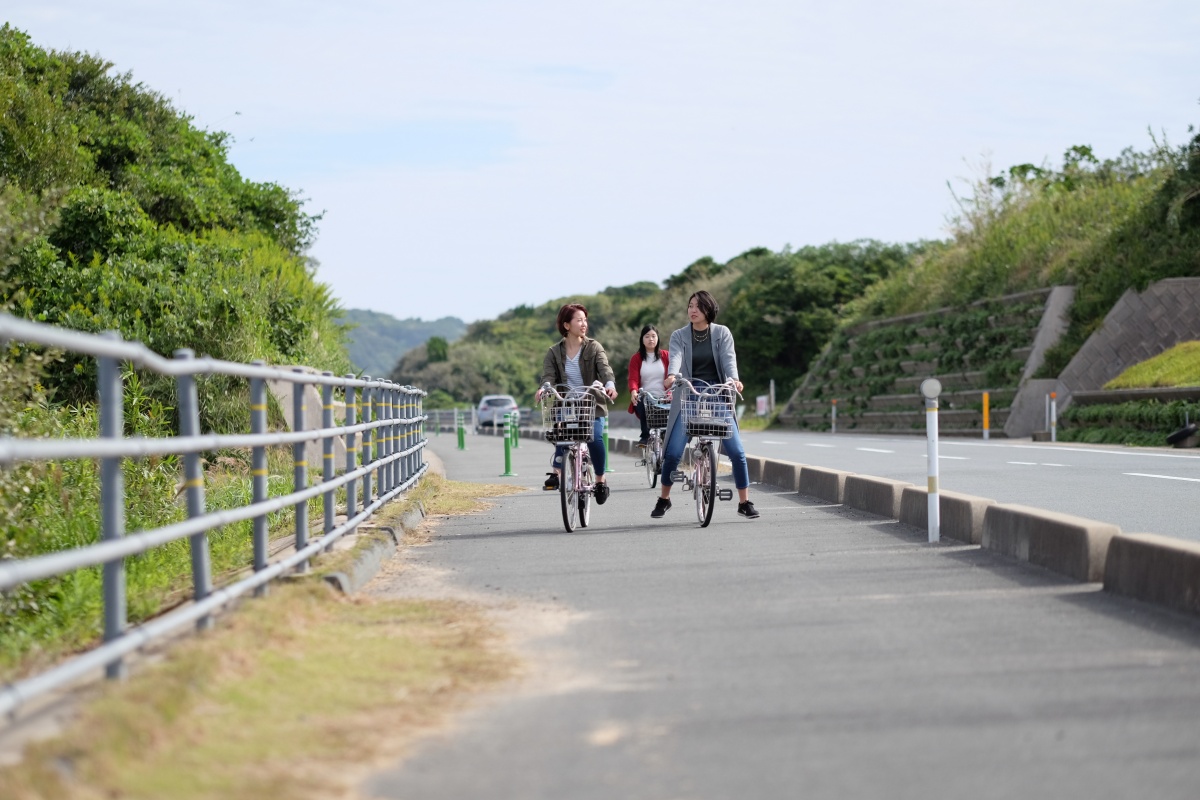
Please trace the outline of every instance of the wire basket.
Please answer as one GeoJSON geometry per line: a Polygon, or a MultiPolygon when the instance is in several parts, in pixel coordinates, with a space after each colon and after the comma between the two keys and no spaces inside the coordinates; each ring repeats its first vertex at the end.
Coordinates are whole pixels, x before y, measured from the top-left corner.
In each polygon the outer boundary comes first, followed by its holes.
{"type": "Polygon", "coordinates": [[[585,390],[569,390],[564,398],[558,398],[551,395],[543,399],[542,412],[542,419],[547,441],[557,444],[571,442],[591,442],[594,437],[594,427],[596,400],[585,390]]]}
{"type": "Polygon", "coordinates": [[[734,416],[733,391],[732,387],[720,385],[705,387],[697,387],[683,399],[681,412],[688,436],[699,436],[724,439],[731,436],[734,416]]]}
{"type": "Polygon", "coordinates": [[[667,427],[670,411],[670,404],[656,398],[645,397],[645,409],[647,428],[660,429],[667,427]]]}

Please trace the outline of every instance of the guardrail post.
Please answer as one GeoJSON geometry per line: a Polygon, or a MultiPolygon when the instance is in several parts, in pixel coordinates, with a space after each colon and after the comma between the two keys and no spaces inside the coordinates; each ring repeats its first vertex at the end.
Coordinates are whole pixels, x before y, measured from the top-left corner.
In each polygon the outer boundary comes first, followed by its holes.
{"type": "MultiPolygon", "coordinates": [[[[124,537],[125,525],[123,459],[119,457],[101,458],[101,535],[105,541],[124,537]]],[[[98,357],[98,366],[100,418],[100,437],[108,439],[123,438],[123,385],[118,359],[107,357],[98,357]]],[[[103,564],[102,587],[104,610],[104,642],[112,641],[124,635],[127,621],[127,603],[125,561],[121,558],[103,564]]],[[[123,658],[106,664],[106,676],[110,679],[125,678],[126,670],[123,658]]],[[[105,339],[120,340],[119,332],[111,331],[102,334],[105,339]]]]}
{"type": "MultiPolygon", "coordinates": [[[[267,415],[266,382],[264,378],[250,378],[250,421],[252,434],[264,436],[267,432],[267,415]]],[[[268,482],[269,478],[267,452],[265,445],[252,447],[252,502],[258,503],[268,500],[268,482]]],[[[256,572],[265,569],[268,565],[268,543],[269,535],[267,514],[262,514],[253,518],[252,544],[253,548],[253,567],[256,572]]],[[[262,597],[268,595],[268,583],[264,583],[255,589],[255,597],[262,597]]],[[[251,363],[256,366],[265,366],[265,361],[257,360],[251,363]]]]}
{"type": "MultiPolygon", "coordinates": [[[[346,385],[345,392],[346,426],[351,427],[357,424],[356,388],[352,385],[346,385]]],[[[353,472],[356,468],[357,434],[348,432],[345,437],[346,455],[346,473],[353,472]]],[[[353,518],[357,513],[357,489],[356,484],[358,480],[352,480],[346,484],[347,512],[347,518],[353,518]]],[[[354,380],[354,374],[346,374],[347,380],[354,380]]]]}
{"type": "MultiPolygon", "coordinates": [[[[189,536],[192,565],[194,592],[194,600],[199,601],[208,597],[212,590],[211,563],[207,531],[189,536]]],[[[200,435],[198,394],[194,375],[187,374],[178,376],[177,387],[180,407],[179,412],[181,434],[186,437],[200,435]]],[[[189,518],[201,517],[205,512],[204,480],[200,453],[189,453],[184,456],[184,482],[189,518]]],[[[179,349],[174,352],[175,358],[182,361],[191,360],[195,353],[189,349],[179,349]]],[[[196,621],[196,628],[203,631],[212,627],[211,616],[207,615],[196,621]]]]}
{"type": "MultiPolygon", "coordinates": [[[[303,441],[293,443],[294,490],[298,492],[308,488],[307,464],[305,452],[307,443],[303,441]]],[[[306,384],[302,381],[295,381],[293,385],[293,432],[304,432],[306,415],[305,394],[306,384]]],[[[295,504],[295,549],[299,551],[308,545],[308,512],[307,501],[301,501],[295,504]]],[[[308,561],[303,561],[296,566],[296,572],[300,574],[307,573],[309,569],[308,561]]],[[[292,371],[298,374],[304,374],[304,369],[297,367],[292,371]]]]}
{"type": "MultiPolygon", "coordinates": [[[[334,426],[333,411],[333,386],[327,383],[322,385],[322,423],[326,435],[322,438],[323,450],[323,480],[327,483],[333,480],[335,476],[334,451],[334,437],[327,432],[334,426]]],[[[327,490],[323,496],[324,526],[322,535],[327,536],[333,531],[336,513],[335,496],[334,490],[327,490]]],[[[323,376],[331,378],[333,372],[322,372],[323,376]]],[[[332,543],[325,550],[331,550],[332,543]]]]}
{"type": "MultiPolygon", "coordinates": [[[[372,421],[372,395],[373,389],[372,385],[363,386],[361,407],[362,413],[362,422],[366,424],[372,421]]],[[[368,428],[362,432],[362,442],[361,463],[365,468],[372,462],[372,446],[373,440],[372,429],[368,428]]],[[[362,481],[362,506],[365,511],[372,503],[372,473],[368,470],[364,475],[362,481]]],[[[363,378],[366,382],[371,380],[370,376],[364,375],[363,378]]]]}
{"type": "MultiPolygon", "coordinates": [[[[423,397],[419,390],[413,389],[416,402],[416,413],[417,417],[424,417],[423,404],[423,397]]],[[[414,462],[414,472],[420,470],[424,463],[424,447],[415,453],[414,462]]],[[[427,440],[425,423],[423,419],[420,423],[417,436],[417,442],[419,443],[427,440]]],[[[440,416],[438,424],[440,428],[440,416]]]]}

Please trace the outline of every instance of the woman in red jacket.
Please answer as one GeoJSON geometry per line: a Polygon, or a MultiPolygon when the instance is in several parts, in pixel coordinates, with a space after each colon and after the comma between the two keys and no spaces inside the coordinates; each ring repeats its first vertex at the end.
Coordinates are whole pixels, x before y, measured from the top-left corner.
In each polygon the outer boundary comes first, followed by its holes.
{"type": "Polygon", "coordinates": [[[645,444],[649,438],[649,432],[644,404],[637,399],[637,391],[642,388],[658,396],[665,395],[664,382],[667,373],[668,351],[658,348],[659,336],[655,325],[647,324],[642,329],[639,349],[631,358],[629,363],[628,380],[631,396],[628,412],[636,414],[641,424],[640,444],[645,444]]]}

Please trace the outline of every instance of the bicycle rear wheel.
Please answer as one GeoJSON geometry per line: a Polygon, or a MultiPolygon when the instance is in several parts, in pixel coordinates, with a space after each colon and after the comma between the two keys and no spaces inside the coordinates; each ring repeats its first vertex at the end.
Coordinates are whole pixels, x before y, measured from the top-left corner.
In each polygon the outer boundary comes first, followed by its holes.
{"type": "Polygon", "coordinates": [[[589,454],[585,451],[583,455],[583,466],[581,486],[581,490],[578,496],[578,507],[580,526],[586,528],[590,522],[590,510],[595,480],[594,471],[589,454]]]}
{"type": "Polygon", "coordinates": [[[716,498],[716,488],[717,476],[714,449],[712,443],[708,441],[701,441],[695,455],[696,462],[695,467],[696,483],[693,488],[696,506],[697,516],[701,527],[707,527],[710,523],[716,498]]]}
{"type": "Polygon", "coordinates": [[[560,485],[560,491],[562,511],[564,526],[567,532],[572,532],[576,525],[576,516],[578,509],[578,495],[576,485],[575,447],[570,447],[563,453],[562,470],[560,485]]]}

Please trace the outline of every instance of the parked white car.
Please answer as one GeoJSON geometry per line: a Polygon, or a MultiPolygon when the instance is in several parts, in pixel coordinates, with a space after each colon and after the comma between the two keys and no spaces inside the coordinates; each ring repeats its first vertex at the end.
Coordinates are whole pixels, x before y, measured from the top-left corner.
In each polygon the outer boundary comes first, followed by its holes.
{"type": "Polygon", "coordinates": [[[518,411],[518,405],[514,397],[509,395],[486,395],[481,400],[477,408],[476,423],[479,428],[486,426],[493,427],[498,422],[502,423],[504,414],[518,411]]]}

